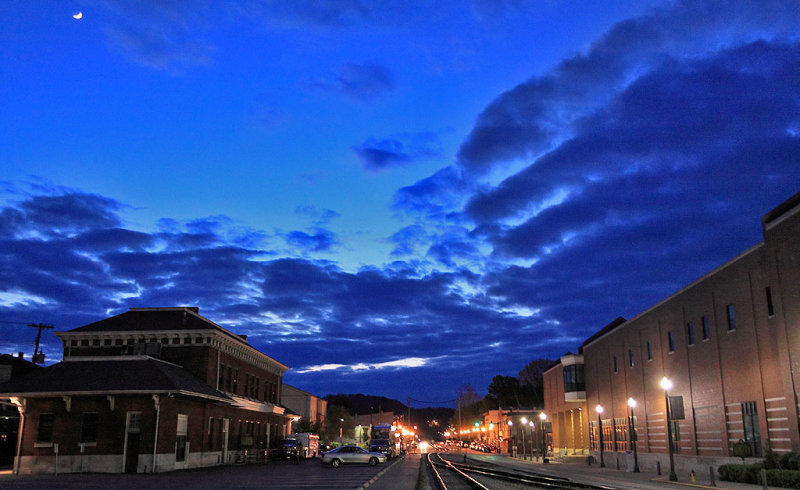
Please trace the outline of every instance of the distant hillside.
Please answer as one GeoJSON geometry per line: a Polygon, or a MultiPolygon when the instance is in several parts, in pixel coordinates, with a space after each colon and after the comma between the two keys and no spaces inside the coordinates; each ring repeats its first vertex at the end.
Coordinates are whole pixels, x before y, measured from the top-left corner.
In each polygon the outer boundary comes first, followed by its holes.
{"type": "MultiPolygon", "coordinates": [[[[324,399],[331,405],[338,405],[343,407],[352,415],[375,413],[379,411],[392,411],[397,415],[408,416],[408,406],[399,401],[385,397],[360,394],[337,394],[324,396],[324,399]]],[[[423,438],[433,438],[436,432],[442,431],[455,412],[454,408],[436,407],[419,408],[411,406],[411,423],[418,426],[420,434],[423,438]]]]}

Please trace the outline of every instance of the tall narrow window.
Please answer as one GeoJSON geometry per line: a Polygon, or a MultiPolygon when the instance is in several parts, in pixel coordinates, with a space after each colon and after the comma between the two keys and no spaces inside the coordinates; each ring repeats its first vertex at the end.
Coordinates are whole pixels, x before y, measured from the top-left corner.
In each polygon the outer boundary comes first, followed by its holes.
{"type": "Polygon", "coordinates": [[[208,446],[207,446],[209,450],[214,450],[213,445],[214,423],[214,418],[210,416],[209,420],[207,436],[207,442],[208,446]]]}
{"type": "Polygon", "coordinates": [[[629,362],[629,367],[633,367],[634,365],[634,356],[632,348],[631,350],[630,348],[628,352],[629,362]]]}
{"type": "Polygon", "coordinates": [[[36,442],[52,442],[53,429],[54,425],[54,414],[50,413],[43,413],[39,415],[38,432],[36,442]]]}
{"type": "Polygon", "coordinates": [[[695,341],[694,334],[694,328],[692,323],[688,321],[687,326],[687,333],[688,345],[694,345],[695,341]]]}
{"type": "Polygon", "coordinates": [[[672,331],[668,331],[668,342],[669,352],[674,352],[675,348],[674,339],[672,331]]]}
{"type": "Polygon", "coordinates": [[[80,435],[80,443],[92,443],[97,441],[97,433],[98,413],[84,413],[82,416],[81,430],[80,435]]]}
{"type": "Polygon", "coordinates": [[[178,414],[177,417],[176,440],[175,445],[175,462],[183,462],[186,458],[186,448],[188,429],[188,415],[182,414],[178,414]]]}
{"type": "Polygon", "coordinates": [[[704,315],[701,319],[702,327],[702,339],[705,340],[710,339],[710,335],[708,317],[704,315]]]}
{"type": "Polygon", "coordinates": [[[650,341],[647,341],[646,345],[647,349],[647,358],[649,361],[653,359],[652,350],[652,346],[650,341]]]}
{"type": "Polygon", "coordinates": [[[767,306],[768,314],[770,317],[774,315],[774,308],[772,296],[770,287],[766,287],[765,291],[766,295],[767,306]]]}
{"type": "Polygon", "coordinates": [[[737,329],[736,328],[735,320],[735,316],[734,305],[730,304],[726,306],[728,325],[728,329],[729,331],[737,329]]]}
{"type": "Polygon", "coordinates": [[[753,457],[761,457],[760,433],[757,410],[757,406],[755,401],[751,401],[749,402],[742,402],[741,407],[744,430],[744,440],[750,444],[753,457]]]}
{"type": "Polygon", "coordinates": [[[237,390],[238,382],[238,376],[239,372],[238,369],[234,369],[233,374],[232,385],[232,389],[231,393],[236,394],[238,394],[237,390]]]}
{"type": "Polygon", "coordinates": [[[217,389],[219,390],[223,390],[225,389],[224,384],[224,380],[225,366],[224,364],[220,364],[218,376],[218,380],[217,389]]]}
{"type": "Polygon", "coordinates": [[[618,372],[617,356],[613,356],[613,370],[615,373],[618,372]]]}

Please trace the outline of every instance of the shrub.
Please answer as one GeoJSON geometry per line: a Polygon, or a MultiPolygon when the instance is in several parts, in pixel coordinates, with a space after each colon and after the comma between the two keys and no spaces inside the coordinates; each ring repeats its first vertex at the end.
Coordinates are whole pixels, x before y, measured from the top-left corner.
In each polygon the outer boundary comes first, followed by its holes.
{"type": "Polygon", "coordinates": [[[771,469],[767,471],[767,484],[770,486],[787,488],[800,489],[800,471],[781,469],[771,469]]]}
{"type": "Polygon", "coordinates": [[[778,461],[779,457],[778,454],[771,449],[768,449],[765,454],[764,459],[764,467],[769,470],[778,468],[778,461]]]}
{"type": "Polygon", "coordinates": [[[796,470],[800,470],[800,453],[794,452],[790,452],[782,455],[778,458],[777,463],[777,469],[796,470]]]}
{"type": "Polygon", "coordinates": [[[718,472],[721,480],[755,484],[759,484],[759,474],[763,466],[760,462],[755,464],[743,465],[735,464],[723,465],[719,467],[718,472]]]}

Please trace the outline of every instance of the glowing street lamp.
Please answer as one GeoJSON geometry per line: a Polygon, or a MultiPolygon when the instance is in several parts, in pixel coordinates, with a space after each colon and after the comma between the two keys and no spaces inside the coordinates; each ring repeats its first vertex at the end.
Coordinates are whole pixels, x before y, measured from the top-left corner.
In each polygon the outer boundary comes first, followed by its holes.
{"type": "Polygon", "coordinates": [[[629,436],[633,448],[634,456],[634,467],[633,472],[640,472],[638,463],[637,442],[638,436],[636,432],[636,428],[634,418],[634,409],[638,403],[632,397],[628,399],[627,403],[630,408],[629,425],[629,436]]]}
{"type": "Polygon", "coordinates": [[[548,463],[549,461],[547,458],[546,434],[545,427],[545,422],[548,416],[544,412],[540,412],[539,417],[541,421],[540,425],[542,433],[542,463],[548,463]]]}
{"type": "Polygon", "coordinates": [[[666,418],[668,443],[670,463],[670,468],[669,481],[677,481],[677,476],[674,467],[674,452],[672,431],[671,422],[671,410],[668,393],[672,386],[672,382],[667,377],[663,377],[659,385],[664,389],[665,399],[666,418]]]}
{"type": "Polygon", "coordinates": [[[525,436],[525,425],[527,425],[528,421],[526,417],[522,417],[521,420],[522,425],[523,423],[522,432],[522,443],[523,455],[523,459],[527,459],[526,455],[525,436]]]}
{"type": "Polygon", "coordinates": [[[598,415],[598,429],[599,435],[600,457],[600,468],[605,467],[604,458],[604,449],[603,432],[601,416],[604,410],[602,405],[598,404],[596,407],[596,411],[598,415]]]}

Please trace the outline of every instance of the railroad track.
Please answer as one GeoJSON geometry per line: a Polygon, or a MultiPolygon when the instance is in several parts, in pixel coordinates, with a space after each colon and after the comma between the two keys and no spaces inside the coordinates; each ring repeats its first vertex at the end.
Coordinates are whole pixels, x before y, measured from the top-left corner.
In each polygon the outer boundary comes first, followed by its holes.
{"type": "Polygon", "coordinates": [[[468,489],[491,490],[498,488],[510,488],[527,487],[534,488],[567,489],[609,490],[610,487],[574,482],[566,478],[547,475],[539,473],[509,471],[496,465],[471,465],[450,461],[444,458],[441,453],[428,453],[428,460],[436,481],[442,490],[457,490],[468,489]]]}

